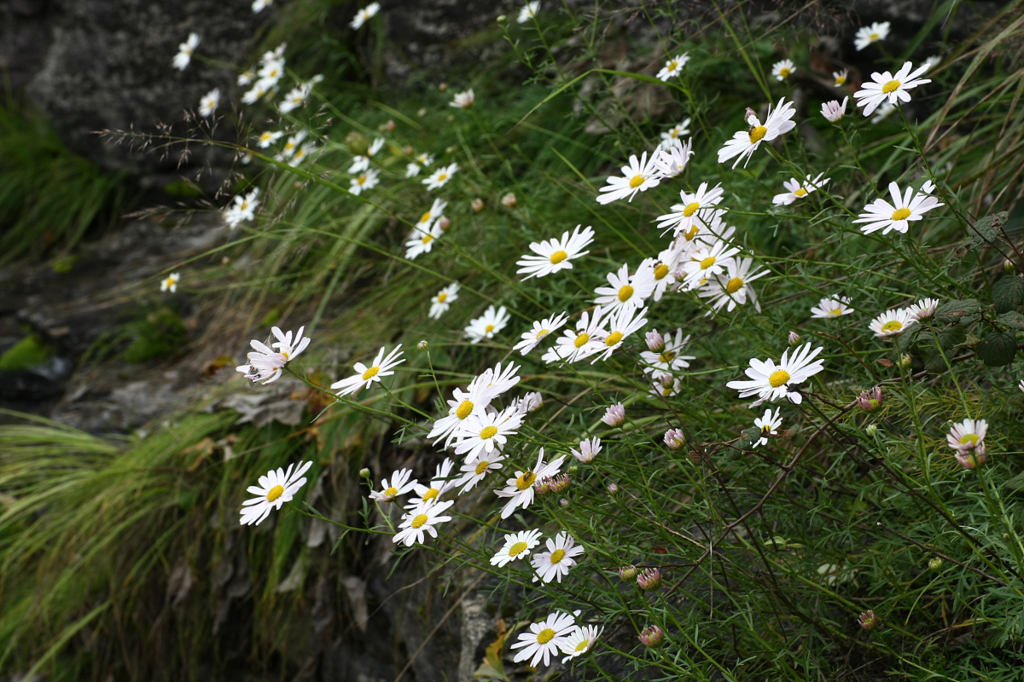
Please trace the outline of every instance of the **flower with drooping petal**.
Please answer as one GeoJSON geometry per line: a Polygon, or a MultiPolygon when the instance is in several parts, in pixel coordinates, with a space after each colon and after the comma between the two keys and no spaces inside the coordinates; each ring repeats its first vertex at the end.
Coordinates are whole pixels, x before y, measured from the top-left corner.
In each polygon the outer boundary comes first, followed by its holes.
{"type": "Polygon", "coordinates": [[[475,102],[475,95],[473,89],[471,87],[465,91],[454,95],[453,101],[449,103],[449,106],[456,108],[469,109],[475,102]]]}
{"type": "Polygon", "coordinates": [[[514,657],[515,662],[531,659],[529,665],[536,668],[542,660],[545,666],[549,665],[552,654],[557,656],[559,648],[564,642],[568,634],[576,627],[573,616],[567,613],[556,612],[551,614],[543,621],[534,623],[529,626],[529,632],[519,634],[517,642],[511,645],[511,649],[521,649],[514,657]]]}
{"type": "Polygon", "coordinates": [[[881,406],[883,399],[883,393],[880,386],[876,386],[869,391],[862,392],[857,399],[857,403],[860,408],[865,411],[872,411],[876,410],[881,406]]]}
{"type": "Polygon", "coordinates": [[[985,462],[986,449],[984,440],[987,432],[987,422],[981,419],[975,420],[969,418],[959,423],[954,423],[949,434],[947,434],[947,444],[956,451],[956,456],[961,465],[972,470],[976,466],[985,462]]]}
{"type": "Polygon", "coordinates": [[[288,92],[279,106],[279,110],[283,114],[289,113],[295,109],[302,106],[309,97],[312,91],[312,85],[308,84],[300,84],[288,92]]]}
{"type": "Polygon", "coordinates": [[[635,155],[630,155],[628,165],[621,168],[622,176],[609,176],[606,185],[600,189],[597,199],[598,203],[605,205],[614,201],[624,198],[631,202],[637,192],[644,192],[660,183],[661,174],[654,162],[655,154],[648,159],[647,152],[643,152],[639,160],[635,155]]]}
{"type": "Polygon", "coordinates": [[[902,333],[911,325],[919,323],[907,309],[895,309],[884,312],[872,320],[869,325],[869,329],[875,333],[876,337],[881,338],[885,338],[898,335],[902,333]]]}
{"type": "Polygon", "coordinates": [[[357,373],[346,379],[341,380],[332,384],[331,388],[337,390],[339,397],[355,393],[364,388],[370,388],[373,383],[380,383],[382,378],[394,374],[393,368],[406,361],[404,358],[398,359],[401,355],[401,344],[399,344],[385,357],[386,346],[382,346],[374,360],[367,366],[360,362],[355,363],[354,368],[357,373]]]}
{"type": "Polygon", "coordinates": [[[189,64],[195,49],[200,44],[200,37],[196,32],[191,32],[185,42],[179,44],[179,51],[173,59],[172,63],[174,68],[184,71],[189,64]]]}
{"type": "Polygon", "coordinates": [[[503,305],[496,309],[494,305],[490,305],[483,315],[470,321],[469,325],[464,330],[464,334],[470,339],[470,343],[476,344],[486,339],[490,339],[503,330],[509,321],[510,316],[503,305]]]}
{"type": "Polygon", "coordinates": [[[602,449],[600,438],[583,439],[579,444],[579,450],[571,449],[571,453],[580,463],[590,463],[602,449]]]}
{"type": "Polygon", "coordinates": [[[800,199],[807,197],[810,193],[822,188],[831,180],[827,178],[823,179],[823,172],[813,179],[808,178],[805,184],[803,184],[795,178],[783,182],[784,187],[788,190],[786,193],[778,194],[773,197],[773,205],[789,205],[800,199]]]}
{"type": "Polygon", "coordinates": [[[841,104],[836,100],[824,102],[821,107],[821,114],[830,122],[835,123],[839,121],[845,116],[847,103],[850,97],[846,96],[841,104]]]}
{"type": "Polygon", "coordinates": [[[870,82],[866,82],[862,85],[862,89],[854,93],[854,98],[857,102],[857,106],[864,107],[863,113],[865,117],[869,116],[882,104],[886,102],[894,106],[899,102],[908,102],[912,100],[908,90],[931,82],[931,80],[918,78],[930,68],[930,64],[926,62],[916,70],[912,70],[914,65],[908,61],[894,75],[887,71],[880,73],[872,73],[870,82]]]}
{"type": "Polygon", "coordinates": [[[449,308],[452,302],[458,299],[459,283],[455,282],[445,287],[436,294],[431,300],[431,306],[428,316],[432,319],[439,319],[449,308]]]}
{"type": "Polygon", "coordinates": [[[491,564],[500,568],[514,561],[528,557],[532,549],[540,543],[541,532],[537,529],[526,531],[522,531],[505,535],[504,545],[490,560],[491,564]]]}
{"type": "Polygon", "coordinates": [[[379,12],[380,8],[380,4],[377,2],[373,2],[358,11],[350,23],[350,27],[356,30],[360,29],[363,25],[379,12]]]}
{"type": "Polygon", "coordinates": [[[785,59],[773,64],[772,70],[772,74],[776,79],[778,81],[785,81],[796,69],[792,61],[788,59],[785,59]]]}
{"type": "Polygon", "coordinates": [[[560,239],[553,238],[539,242],[531,243],[529,247],[536,255],[525,254],[517,263],[519,267],[516,274],[525,274],[524,281],[533,277],[542,277],[564,269],[573,269],[572,260],[585,255],[590,252],[583,250],[593,241],[594,233],[593,229],[589,226],[581,230],[579,224],[570,235],[569,231],[564,231],[560,239]]]}
{"type": "Polygon", "coordinates": [[[548,335],[564,326],[568,318],[566,313],[562,312],[555,316],[539,321],[534,321],[532,329],[523,333],[521,337],[521,341],[514,346],[512,350],[518,350],[525,356],[544,340],[548,335]]]}
{"type": "Polygon", "coordinates": [[[679,175],[685,168],[692,154],[692,138],[683,143],[676,139],[667,143],[663,143],[661,149],[654,153],[653,162],[658,171],[666,178],[673,178],[679,175]]]}
{"type": "Polygon", "coordinates": [[[535,582],[539,579],[546,584],[555,578],[560,583],[562,579],[576,563],[575,557],[586,552],[583,546],[577,545],[573,537],[565,532],[561,532],[553,539],[546,539],[545,543],[548,551],[535,553],[531,559],[531,563],[536,572],[533,581],[535,582]]]}
{"type": "Polygon", "coordinates": [[[908,187],[902,195],[897,182],[890,182],[889,186],[890,196],[893,201],[891,204],[883,198],[876,199],[865,207],[854,223],[866,223],[859,228],[865,234],[870,234],[881,229],[884,236],[894,229],[903,234],[907,233],[910,221],[920,221],[926,212],[944,205],[930,194],[936,188],[931,181],[926,181],[919,192],[915,193],[914,188],[908,187]]]}
{"type": "Polygon", "coordinates": [[[304,326],[297,331],[294,336],[290,330],[286,335],[276,326],[270,331],[278,339],[268,347],[263,343],[257,340],[252,340],[251,345],[255,352],[250,352],[248,356],[249,364],[237,367],[236,371],[245,374],[246,378],[253,382],[261,381],[265,384],[275,381],[282,375],[283,367],[291,360],[298,356],[309,344],[311,340],[307,337],[303,337],[304,326]]]}
{"type": "Polygon", "coordinates": [[[415,483],[413,487],[418,498],[405,508],[412,509],[419,505],[426,504],[438,500],[448,491],[456,486],[457,481],[450,478],[454,463],[450,458],[446,457],[441,464],[436,466],[434,477],[429,481],[429,485],[415,483]]]}
{"type": "Polygon", "coordinates": [[[399,531],[393,538],[394,544],[404,544],[410,547],[414,544],[422,544],[425,539],[425,533],[429,533],[431,537],[437,537],[437,531],[434,526],[451,520],[451,516],[444,516],[440,515],[454,504],[454,500],[444,501],[431,500],[429,503],[417,505],[404,514],[399,525],[399,531]]]}
{"type": "Polygon", "coordinates": [[[847,83],[848,77],[848,69],[844,68],[841,72],[833,72],[834,82],[834,87],[841,87],[847,83]]]}
{"type": "Polygon", "coordinates": [[[258,497],[244,501],[240,521],[241,525],[257,525],[267,518],[272,510],[279,510],[284,503],[292,500],[295,494],[306,482],[305,473],[312,465],[311,461],[300,464],[298,468],[293,471],[294,465],[290,465],[286,471],[280,468],[270,471],[264,476],[259,477],[258,481],[259,485],[247,487],[247,492],[258,497]]]}
{"type": "Polygon", "coordinates": [[[840,317],[847,314],[851,314],[855,311],[848,305],[851,299],[845,296],[841,296],[838,298],[822,298],[816,306],[811,308],[811,314],[812,318],[825,319],[831,319],[840,317]]]}
{"type": "Polygon", "coordinates": [[[890,30],[890,22],[887,21],[883,22],[874,22],[868,27],[862,27],[858,29],[855,38],[855,46],[857,51],[861,51],[872,43],[885,39],[888,35],[890,30]]]}
{"type": "Polygon", "coordinates": [[[533,19],[536,15],[540,8],[540,0],[533,0],[528,2],[521,8],[516,22],[521,24],[533,19]]]}
{"type": "Polygon", "coordinates": [[[412,469],[401,469],[393,472],[390,484],[387,478],[382,479],[380,491],[371,491],[370,498],[377,502],[392,501],[398,497],[412,491],[419,482],[414,479],[410,480],[412,473],[412,469]]]}
{"type": "Polygon", "coordinates": [[[508,499],[501,512],[501,518],[505,519],[512,515],[517,507],[524,510],[533,502],[535,495],[534,484],[537,480],[552,477],[559,472],[561,466],[565,459],[564,455],[557,458],[547,463],[543,462],[544,454],[544,448],[540,448],[537,462],[532,469],[524,471],[516,471],[515,477],[507,479],[505,487],[494,491],[497,496],[508,499]]]}
{"type": "Polygon", "coordinates": [[[908,311],[913,317],[919,321],[931,317],[935,312],[939,304],[938,299],[928,298],[924,298],[913,304],[908,307],[908,311]]]}
{"type": "Polygon", "coordinates": [[[682,69],[689,60],[688,53],[683,53],[680,55],[672,58],[667,61],[662,69],[658,72],[657,77],[660,81],[667,82],[672,78],[680,75],[682,69]]]}
{"type": "Polygon", "coordinates": [[[782,419],[780,415],[780,408],[776,407],[773,415],[771,408],[767,408],[761,418],[755,419],[755,426],[761,431],[762,437],[757,440],[752,446],[754,448],[768,443],[767,435],[776,435],[778,429],[782,423],[782,419]]]}
{"type": "Polygon", "coordinates": [[[813,360],[825,348],[819,347],[813,350],[808,343],[795,350],[792,356],[788,355],[791,349],[784,351],[778,365],[771,359],[764,361],[755,358],[751,358],[749,367],[745,372],[749,380],[735,380],[727,383],[727,387],[738,390],[740,399],[755,395],[759,398],[749,407],[757,407],[766,400],[773,402],[785,397],[795,404],[802,403],[802,395],[793,388],[823,370],[823,360],[813,360]]]}
{"type": "Polygon", "coordinates": [[[605,318],[603,334],[596,339],[601,348],[598,355],[591,364],[595,363],[599,360],[607,360],[612,354],[623,342],[627,338],[644,327],[647,323],[646,315],[647,307],[640,309],[630,306],[624,306],[610,312],[605,318]]]}
{"type": "Polygon", "coordinates": [[[793,129],[796,124],[791,120],[795,114],[795,109],[792,102],[787,102],[782,97],[773,112],[770,106],[765,122],[761,123],[756,115],[748,115],[746,120],[750,126],[748,130],[736,132],[718,152],[718,163],[723,163],[736,156],[733,168],[737,166],[740,160],[746,157],[745,166],[754,152],[762,142],[769,142],[793,129]]]}
{"type": "Polygon", "coordinates": [[[406,251],[405,257],[410,260],[416,259],[419,255],[431,252],[433,246],[436,240],[442,236],[443,231],[439,225],[435,223],[426,228],[422,228],[418,227],[413,230],[405,244],[406,251]]]}

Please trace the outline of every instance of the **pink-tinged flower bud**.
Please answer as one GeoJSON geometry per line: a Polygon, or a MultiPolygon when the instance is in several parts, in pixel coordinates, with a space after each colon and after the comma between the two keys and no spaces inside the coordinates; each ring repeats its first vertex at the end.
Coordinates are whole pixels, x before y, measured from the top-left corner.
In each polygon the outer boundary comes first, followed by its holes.
{"type": "Polygon", "coordinates": [[[681,429],[675,428],[666,432],[664,436],[664,442],[669,449],[676,450],[682,447],[685,443],[685,437],[681,429]]]}
{"type": "Polygon", "coordinates": [[[651,625],[643,630],[639,636],[641,643],[648,647],[656,647],[662,644],[664,637],[663,631],[657,625],[651,625]]]}
{"type": "Polygon", "coordinates": [[[570,504],[569,500],[565,498],[561,498],[559,502],[560,506],[564,508],[569,508],[570,504]]]}
{"type": "Polygon", "coordinates": [[[798,333],[794,331],[790,331],[788,337],[788,343],[793,346],[797,345],[800,341],[801,337],[798,333]]]}
{"type": "Polygon", "coordinates": [[[858,621],[862,629],[871,630],[878,626],[879,620],[871,609],[860,614],[858,621]]]}
{"type": "Polygon", "coordinates": [[[611,495],[616,495],[619,491],[619,486],[613,482],[608,484],[607,488],[607,492],[611,495]]]}
{"type": "Polygon", "coordinates": [[[614,427],[619,426],[625,421],[625,409],[621,402],[608,408],[602,418],[602,420],[606,425],[614,427]]]}
{"type": "Polygon", "coordinates": [[[880,386],[876,386],[872,389],[861,393],[857,400],[858,406],[865,411],[873,411],[879,408],[883,401],[883,394],[880,386]]]}
{"type": "Polygon", "coordinates": [[[517,205],[517,199],[514,193],[510,192],[502,196],[500,200],[503,205],[510,208],[517,205]]]}
{"type": "Polygon", "coordinates": [[[426,340],[422,340],[417,343],[417,349],[421,351],[427,351],[429,348],[429,342],[426,340]]]}
{"type": "Polygon", "coordinates": [[[590,463],[602,449],[601,441],[599,438],[583,439],[579,445],[579,450],[571,449],[571,452],[578,461],[582,463],[590,463]]]}
{"type": "Polygon", "coordinates": [[[755,111],[751,108],[747,107],[745,112],[744,119],[750,126],[755,126],[759,124],[759,120],[755,111]]]}
{"type": "Polygon", "coordinates": [[[648,348],[651,352],[659,353],[665,348],[665,342],[663,336],[656,329],[646,333],[646,340],[648,348]]]}
{"type": "Polygon", "coordinates": [[[396,128],[396,123],[392,120],[388,120],[383,126],[384,131],[389,132],[393,132],[396,128]]]}
{"type": "Polygon", "coordinates": [[[406,145],[408,146],[403,147],[402,151],[406,156],[410,156],[413,154],[414,150],[412,146],[406,145]]]}
{"type": "Polygon", "coordinates": [[[986,461],[986,454],[977,450],[959,450],[954,453],[957,460],[964,468],[973,469],[982,464],[986,461]]]}
{"type": "Polygon", "coordinates": [[[443,92],[447,91],[448,87],[449,87],[447,83],[445,82],[441,82],[438,86],[439,91],[443,92]]]}
{"type": "Polygon", "coordinates": [[[619,575],[621,580],[624,581],[629,582],[636,579],[638,571],[636,567],[632,565],[619,567],[619,575]]]}
{"type": "Polygon", "coordinates": [[[655,568],[649,568],[639,573],[637,577],[638,586],[645,591],[651,591],[656,589],[660,586],[662,577],[659,569],[655,568]]]}
{"type": "Polygon", "coordinates": [[[445,216],[443,215],[438,218],[437,223],[438,227],[440,227],[443,231],[447,231],[451,225],[451,221],[445,216]]]}
{"type": "Polygon", "coordinates": [[[550,492],[561,494],[565,492],[571,485],[571,479],[567,473],[561,473],[549,479],[548,485],[550,492]]]}
{"type": "Polygon", "coordinates": [[[536,494],[543,495],[551,491],[551,482],[553,480],[549,477],[543,477],[536,480],[533,485],[536,494]]]}
{"type": "Polygon", "coordinates": [[[482,199],[476,198],[471,202],[471,206],[474,212],[478,212],[482,211],[484,207],[484,203],[482,199]]]}

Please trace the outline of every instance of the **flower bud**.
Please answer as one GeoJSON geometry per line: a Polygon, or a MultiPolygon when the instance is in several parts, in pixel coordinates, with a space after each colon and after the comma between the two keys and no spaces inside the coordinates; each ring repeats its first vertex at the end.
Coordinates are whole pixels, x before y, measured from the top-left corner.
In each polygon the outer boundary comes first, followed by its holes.
{"type": "Polygon", "coordinates": [[[560,494],[565,492],[571,486],[571,479],[567,473],[561,473],[556,475],[549,480],[549,491],[555,493],[560,494]]]}
{"type": "Polygon", "coordinates": [[[362,478],[367,479],[369,480],[371,476],[371,471],[367,468],[361,468],[359,472],[359,476],[362,478]]]}
{"type": "Polygon", "coordinates": [[[530,392],[522,396],[521,401],[521,406],[527,413],[531,413],[539,409],[543,406],[543,398],[539,392],[530,392]]]}
{"type": "Polygon", "coordinates": [[[871,609],[860,614],[858,621],[862,629],[871,630],[878,626],[879,620],[871,609]]]}
{"type": "Polygon", "coordinates": [[[411,156],[414,152],[414,148],[410,145],[406,145],[402,150],[403,154],[407,156],[411,156]]]}
{"type": "Polygon", "coordinates": [[[790,331],[788,337],[788,343],[793,346],[797,345],[800,341],[801,337],[798,333],[794,331],[790,331]]]}
{"type": "Polygon", "coordinates": [[[510,192],[502,196],[500,200],[503,205],[510,208],[517,205],[517,199],[514,193],[510,192]]]}
{"type": "Polygon", "coordinates": [[[447,231],[451,225],[451,221],[447,217],[442,215],[438,218],[437,223],[438,227],[440,227],[443,231],[447,231]]]}
{"type": "Polygon", "coordinates": [[[602,420],[606,425],[614,427],[619,426],[625,421],[625,409],[621,402],[607,408],[602,420]]]}
{"type": "Polygon", "coordinates": [[[872,438],[876,436],[878,431],[878,426],[875,424],[871,424],[866,427],[865,432],[867,436],[872,438]]]}
{"type": "Polygon", "coordinates": [[[659,353],[664,349],[665,345],[663,336],[656,329],[646,333],[646,340],[648,348],[651,352],[659,353]]]}
{"type": "Polygon", "coordinates": [[[484,203],[482,199],[476,198],[471,202],[471,206],[474,212],[480,212],[484,207],[484,203]]]}
{"type": "Polygon", "coordinates": [[[755,126],[759,124],[759,120],[755,111],[751,108],[747,107],[745,112],[744,119],[750,126],[755,126]]]}
{"type": "Polygon", "coordinates": [[[638,571],[636,567],[632,565],[628,565],[619,568],[619,575],[621,580],[628,582],[634,580],[637,576],[638,571]]]}
{"type": "Polygon", "coordinates": [[[386,132],[393,132],[396,128],[396,123],[392,120],[388,120],[383,126],[383,130],[386,132]]]}
{"type": "Polygon", "coordinates": [[[1006,273],[1013,274],[1016,272],[1016,265],[1009,259],[1005,259],[1003,264],[1003,268],[1006,273]]]}
{"type": "Polygon", "coordinates": [[[980,452],[976,449],[972,450],[960,450],[956,451],[955,456],[957,460],[964,468],[973,469],[986,461],[986,456],[984,452],[980,452]]]}
{"type": "Polygon", "coordinates": [[[857,400],[858,406],[865,411],[873,411],[877,409],[881,406],[883,399],[883,394],[880,386],[876,386],[872,389],[861,393],[857,400]]]}
{"type": "Polygon", "coordinates": [[[672,450],[676,450],[682,447],[685,443],[685,437],[681,429],[675,428],[666,432],[664,436],[664,442],[667,447],[672,450]]]}
{"type": "Polygon", "coordinates": [[[643,571],[638,574],[637,579],[638,586],[645,591],[651,591],[657,589],[660,585],[662,576],[659,569],[655,568],[651,568],[643,571]]]}
{"type": "Polygon", "coordinates": [[[928,561],[928,568],[933,571],[938,571],[943,567],[944,563],[943,559],[939,557],[934,557],[928,561]]]}
{"type": "Polygon", "coordinates": [[[427,110],[425,107],[421,107],[417,112],[418,117],[423,117],[427,114],[427,110]]]}
{"type": "Polygon", "coordinates": [[[552,479],[549,477],[543,477],[536,480],[533,485],[536,494],[543,495],[551,491],[551,485],[552,479]]]}
{"type": "Polygon", "coordinates": [[[417,349],[421,351],[427,351],[429,348],[429,344],[427,340],[421,340],[417,345],[417,349]]]}
{"type": "Polygon", "coordinates": [[[651,625],[643,630],[639,636],[641,643],[648,647],[657,647],[663,642],[664,634],[662,630],[657,625],[651,625]]]}
{"type": "Polygon", "coordinates": [[[445,82],[441,82],[438,86],[439,91],[443,92],[447,91],[448,87],[449,87],[447,83],[445,82]]]}
{"type": "Polygon", "coordinates": [[[365,136],[358,132],[352,131],[345,136],[345,141],[350,153],[354,156],[365,156],[369,147],[369,142],[365,136]]]}
{"type": "Polygon", "coordinates": [[[503,14],[498,16],[496,20],[498,24],[504,25],[507,21],[507,16],[503,14]]]}
{"type": "Polygon", "coordinates": [[[570,504],[569,500],[565,498],[561,498],[559,501],[560,506],[564,508],[568,508],[570,504]]]}
{"type": "Polygon", "coordinates": [[[900,364],[902,368],[909,369],[912,365],[912,359],[909,354],[905,354],[901,356],[900,364]]]}
{"type": "Polygon", "coordinates": [[[619,486],[613,482],[608,484],[607,490],[610,495],[616,495],[619,491],[619,486]]]}

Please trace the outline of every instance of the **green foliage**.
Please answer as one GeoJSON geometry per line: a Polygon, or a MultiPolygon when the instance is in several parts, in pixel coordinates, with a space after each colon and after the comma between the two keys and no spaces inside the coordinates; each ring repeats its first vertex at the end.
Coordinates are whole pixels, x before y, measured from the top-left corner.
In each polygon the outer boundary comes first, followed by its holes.
{"type": "Polygon", "coordinates": [[[129,324],[125,327],[125,333],[134,338],[124,353],[125,360],[134,363],[142,363],[181,352],[187,340],[188,330],[179,316],[171,309],[163,307],[146,315],[145,318],[129,324]]]}
{"type": "Polygon", "coordinates": [[[53,349],[42,341],[38,336],[30,334],[22,339],[0,356],[0,370],[7,371],[13,371],[26,369],[44,364],[53,356],[53,349]]]}

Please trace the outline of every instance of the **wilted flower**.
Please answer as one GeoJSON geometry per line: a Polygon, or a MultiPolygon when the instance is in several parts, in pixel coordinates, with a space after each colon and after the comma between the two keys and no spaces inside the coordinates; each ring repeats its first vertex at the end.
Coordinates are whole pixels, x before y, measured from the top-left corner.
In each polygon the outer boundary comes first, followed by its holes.
{"type": "Polygon", "coordinates": [[[858,621],[862,629],[871,630],[878,626],[879,620],[871,609],[860,614],[858,621]]]}
{"type": "Polygon", "coordinates": [[[602,418],[602,422],[613,427],[621,425],[625,419],[625,408],[621,402],[609,407],[602,418]]]}
{"type": "Polygon", "coordinates": [[[662,630],[656,625],[651,625],[643,630],[639,636],[641,643],[648,647],[657,647],[663,642],[664,634],[662,630]]]}
{"type": "Polygon", "coordinates": [[[472,88],[460,93],[455,93],[453,101],[449,105],[450,107],[468,109],[475,103],[475,97],[473,89],[472,88]]]}
{"type": "Polygon", "coordinates": [[[685,443],[685,437],[683,431],[677,427],[666,432],[664,436],[664,443],[669,449],[676,450],[682,447],[685,443]]]}
{"type": "Polygon", "coordinates": [[[883,396],[882,390],[880,386],[876,386],[869,391],[865,391],[861,393],[857,400],[858,406],[865,411],[874,411],[882,404],[883,396]]]}
{"type": "Polygon", "coordinates": [[[500,200],[503,205],[510,208],[516,206],[517,202],[517,199],[514,193],[510,192],[502,196],[500,200]]]}
{"type": "Polygon", "coordinates": [[[660,586],[662,577],[659,568],[649,568],[639,573],[637,577],[638,586],[645,591],[651,591],[656,589],[660,586]]]}
{"type": "Polygon", "coordinates": [[[627,565],[619,568],[618,572],[621,580],[626,581],[631,581],[636,579],[638,571],[636,567],[632,565],[627,565]]]}

